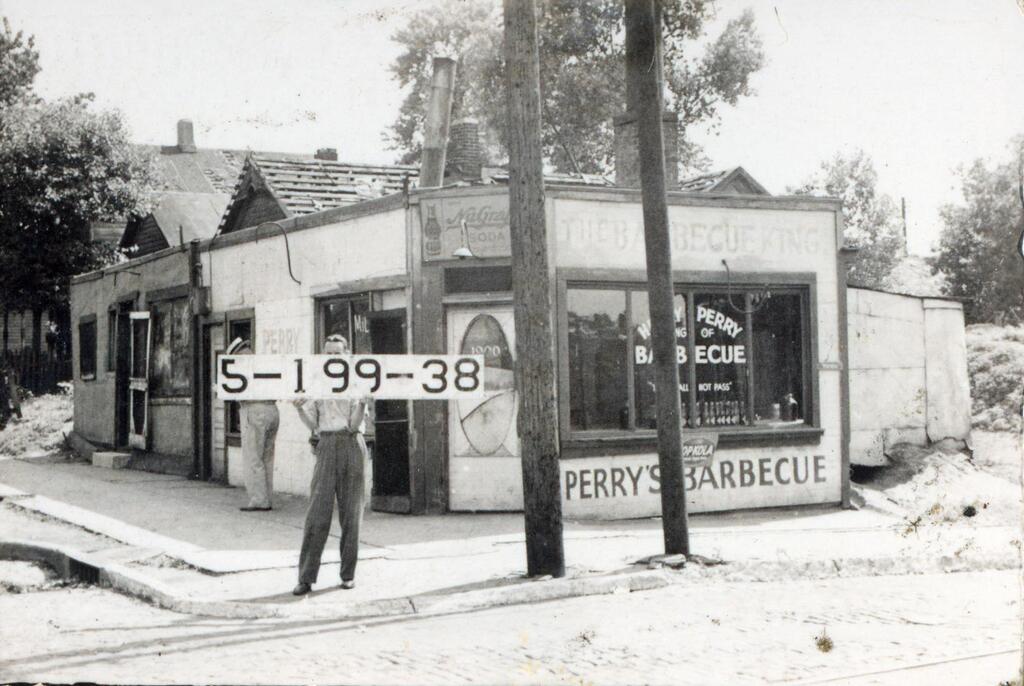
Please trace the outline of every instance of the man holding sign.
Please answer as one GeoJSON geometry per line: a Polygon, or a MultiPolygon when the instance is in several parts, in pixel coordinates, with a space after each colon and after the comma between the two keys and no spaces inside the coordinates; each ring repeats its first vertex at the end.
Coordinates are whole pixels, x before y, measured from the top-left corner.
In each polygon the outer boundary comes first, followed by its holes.
{"type": "MultiPolygon", "coordinates": [[[[329,534],[335,498],[338,504],[341,533],[341,588],[354,589],[354,575],[358,556],[359,534],[364,504],[364,472],[367,459],[367,448],[363,436],[368,398],[357,399],[294,400],[300,417],[312,432],[310,441],[314,446],[316,458],[311,487],[310,502],[305,521],[299,564],[299,582],[292,592],[296,595],[307,594],[317,579],[323,549],[329,534]]],[[[347,356],[350,352],[347,340],[339,335],[330,335],[324,346],[324,353],[347,356]]]]}

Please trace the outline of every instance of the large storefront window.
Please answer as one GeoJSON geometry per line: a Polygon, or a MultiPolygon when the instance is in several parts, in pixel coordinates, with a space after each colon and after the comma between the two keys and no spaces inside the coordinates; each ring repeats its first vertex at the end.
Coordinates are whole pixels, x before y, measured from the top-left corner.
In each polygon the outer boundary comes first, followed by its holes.
{"type": "MultiPolygon", "coordinates": [[[[792,287],[765,289],[709,287],[678,287],[675,298],[676,346],[684,424],[687,428],[718,430],[749,427],[780,427],[803,424],[808,417],[809,376],[806,321],[807,289],[792,287]]],[[[605,431],[647,432],[656,429],[656,388],[651,340],[651,326],[646,287],[641,284],[611,288],[571,285],[567,288],[569,425],[572,432],[605,431]]]]}

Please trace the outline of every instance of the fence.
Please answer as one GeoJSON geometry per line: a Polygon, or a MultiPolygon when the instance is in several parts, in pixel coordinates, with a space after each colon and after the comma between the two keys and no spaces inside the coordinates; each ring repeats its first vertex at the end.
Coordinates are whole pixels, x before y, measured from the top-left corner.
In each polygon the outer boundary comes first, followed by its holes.
{"type": "Polygon", "coordinates": [[[33,355],[31,349],[26,348],[19,351],[9,351],[3,354],[3,358],[8,368],[14,370],[19,386],[37,395],[57,391],[59,382],[69,382],[72,377],[72,364],[70,359],[63,359],[52,353],[43,352],[37,357],[33,355]]]}

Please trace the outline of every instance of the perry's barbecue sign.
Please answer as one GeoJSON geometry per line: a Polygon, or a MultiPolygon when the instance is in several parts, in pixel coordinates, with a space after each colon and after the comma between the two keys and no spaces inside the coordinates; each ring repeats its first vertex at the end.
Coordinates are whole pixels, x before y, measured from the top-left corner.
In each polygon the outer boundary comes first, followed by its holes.
{"type": "Polygon", "coordinates": [[[455,251],[461,248],[468,249],[475,257],[507,257],[510,253],[509,208],[507,194],[497,195],[476,195],[463,197],[423,199],[420,204],[423,256],[424,261],[449,260],[455,258],[455,251]]]}

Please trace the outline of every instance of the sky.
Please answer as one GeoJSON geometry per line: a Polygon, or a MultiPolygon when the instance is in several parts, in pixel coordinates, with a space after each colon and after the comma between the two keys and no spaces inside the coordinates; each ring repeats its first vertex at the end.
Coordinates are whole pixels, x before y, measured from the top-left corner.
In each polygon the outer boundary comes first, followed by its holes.
{"type": "MultiPolygon", "coordinates": [[[[705,146],[715,169],[742,165],[774,194],[801,183],[825,160],[839,152],[866,151],[875,161],[882,191],[907,202],[909,250],[926,254],[938,239],[940,206],[960,201],[957,167],[977,159],[1009,160],[1008,140],[1024,128],[1024,0],[801,0],[719,0],[717,20],[708,27],[711,34],[746,7],[754,8],[768,63],[752,80],[756,95],[724,110],[718,132],[694,131],[692,136],[705,146]]],[[[90,90],[101,107],[121,109],[137,142],[173,145],[177,119],[192,118],[198,146],[301,153],[334,146],[346,162],[393,162],[398,154],[385,146],[381,135],[394,119],[403,96],[387,69],[400,50],[389,38],[418,3],[409,0],[0,0],[0,12],[17,28],[34,35],[43,66],[36,88],[46,98],[90,90]]]]}

